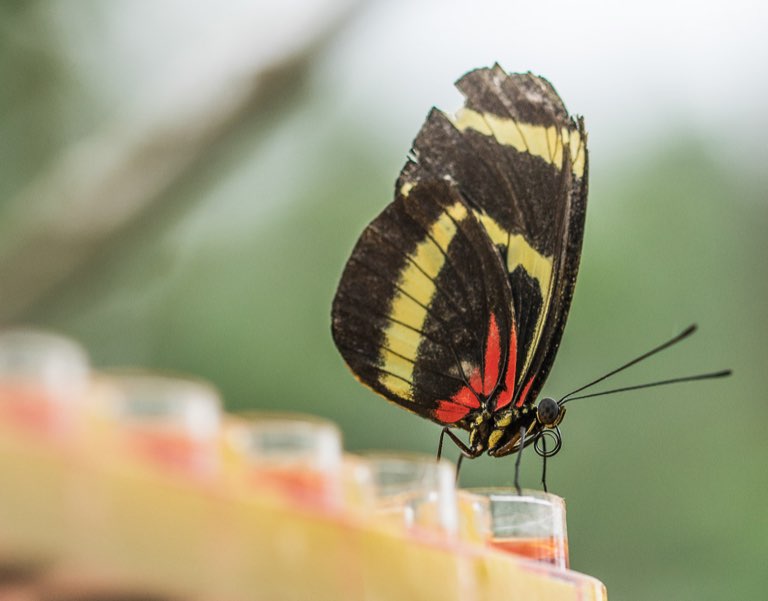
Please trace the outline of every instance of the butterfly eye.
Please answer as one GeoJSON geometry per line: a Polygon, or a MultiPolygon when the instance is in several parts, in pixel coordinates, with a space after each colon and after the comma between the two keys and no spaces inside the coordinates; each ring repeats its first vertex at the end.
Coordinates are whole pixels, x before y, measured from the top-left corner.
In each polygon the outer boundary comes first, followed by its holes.
{"type": "Polygon", "coordinates": [[[555,400],[551,398],[543,398],[539,403],[536,409],[537,411],[537,418],[540,423],[545,426],[553,426],[559,424],[561,408],[555,400]]]}

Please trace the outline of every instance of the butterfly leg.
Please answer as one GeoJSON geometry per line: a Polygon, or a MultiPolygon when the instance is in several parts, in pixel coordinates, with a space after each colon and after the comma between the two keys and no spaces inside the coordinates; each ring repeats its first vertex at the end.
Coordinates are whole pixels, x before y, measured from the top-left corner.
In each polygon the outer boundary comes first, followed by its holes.
{"type": "Polygon", "coordinates": [[[450,438],[464,456],[471,458],[475,458],[480,454],[473,451],[447,427],[444,427],[441,431],[437,453],[437,460],[440,460],[442,456],[442,451],[444,439],[446,435],[450,438]]]}
{"type": "Polygon", "coordinates": [[[441,460],[443,447],[444,437],[449,428],[445,427],[444,427],[441,432],[439,439],[439,441],[436,458],[437,462],[441,460]]]}
{"type": "Polygon", "coordinates": [[[460,472],[463,460],[464,460],[464,454],[460,454],[457,460],[456,468],[455,481],[458,486],[460,472]]]}
{"type": "Polygon", "coordinates": [[[516,489],[519,496],[522,496],[522,489],[519,483],[519,475],[522,453],[525,446],[525,438],[526,428],[522,427],[520,430],[520,439],[519,446],[517,451],[518,455],[516,459],[515,466],[514,485],[516,489]]]}
{"type": "Polygon", "coordinates": [[[480,454],[472,450],[447,427],[444,427],[441,431],[437,453],[437,460],[441,460],[444,438],[447,435],[459,449],[460,453],[457,463],[456,472],[456,480],[458,481],[460,471],[463,459],[466,457],[471,459],[476,457],[480,454]]]}

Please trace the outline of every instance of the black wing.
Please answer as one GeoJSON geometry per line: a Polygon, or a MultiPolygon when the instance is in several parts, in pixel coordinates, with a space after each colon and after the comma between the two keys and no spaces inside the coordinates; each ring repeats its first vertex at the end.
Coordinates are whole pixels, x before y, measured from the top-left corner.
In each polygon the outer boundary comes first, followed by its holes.
{"type": "Polygon", "coordinates": [[[583,120],[570,117],[553,87],[545,79],[529,74],[507,74],[498,65],[469,72],[456,83],[465,97],[465,106],[453,118],[433,108],[413,144],[412,157],[403,169],[397,184],[397,190],[406,191],[424,180],[447,179],[455,184],[499,251],[508,274],[518,335],[515,402],[519,405],[535,400],[549,372],[559,345],[573,293],[579,263],[587,197],[587,148],[583,120]]]}
{"type": "Polygon", "coordinates": [[[447,181],[424,181],[402,193],[362,232],[343,273],[332,307],[332,334],[340,353],[360,381],[402,407],[440,423],[466,427],[473,413],[486,404],[504,375],[514,318],[509,286],[505,270],[497,252],[480,223],[453,186],[447,181]]]}

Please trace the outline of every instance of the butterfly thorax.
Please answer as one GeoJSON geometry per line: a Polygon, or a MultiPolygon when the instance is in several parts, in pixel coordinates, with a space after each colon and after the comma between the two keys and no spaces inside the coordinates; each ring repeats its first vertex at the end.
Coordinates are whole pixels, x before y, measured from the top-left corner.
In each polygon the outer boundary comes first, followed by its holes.
{"type": "Polygon", "coordinates": [[[478,456],[484,452],[492,456],[503,456],[514,452],[518,449],[522,429],[526,430],[526,445],[533,441],[534,436],[542,426],[538,421],[535,407],[526,403],[521,407],[510,407],[491,413],[484,411],[476,416],[469,426],[469,447],[473,456],[478,456]]]}

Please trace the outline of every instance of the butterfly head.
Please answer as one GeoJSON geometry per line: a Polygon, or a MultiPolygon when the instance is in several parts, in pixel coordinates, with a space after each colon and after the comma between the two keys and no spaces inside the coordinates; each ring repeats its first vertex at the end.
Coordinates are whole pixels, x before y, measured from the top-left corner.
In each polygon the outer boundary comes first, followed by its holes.
{"type": "Polygon", "coordinates": [[[545,396],[536,407],[536,414],[537,422],[544,428],[553,428],[560,424],[564,416],[565,408],[558,404],[556,400],[545,396]]]}

